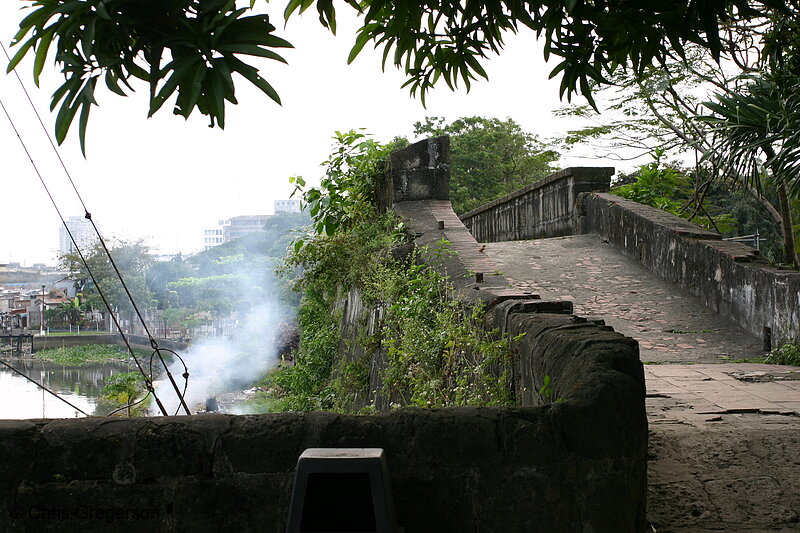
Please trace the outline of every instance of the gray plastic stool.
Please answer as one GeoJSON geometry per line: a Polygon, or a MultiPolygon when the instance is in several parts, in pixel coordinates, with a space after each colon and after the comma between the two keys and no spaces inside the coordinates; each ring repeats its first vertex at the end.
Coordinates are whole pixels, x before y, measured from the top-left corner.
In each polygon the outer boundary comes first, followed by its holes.
{"type": "Polygon", "coordinates": [[[396,517],[383,449],[377,448],[309,448],[302,453],[298,460],[288,520],[287,533],[397,533],[396,517]]]}

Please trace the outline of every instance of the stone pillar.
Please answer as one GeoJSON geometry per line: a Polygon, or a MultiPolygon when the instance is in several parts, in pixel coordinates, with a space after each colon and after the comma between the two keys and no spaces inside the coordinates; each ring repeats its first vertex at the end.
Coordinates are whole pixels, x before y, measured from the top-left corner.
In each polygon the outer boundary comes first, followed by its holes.
{"type": "Polygon", "coordinates": [[[395,203],[407,201],[432,200],[449,200],[450,152],[449,136],[442,136],[417,142],[403,149],[393,152],[390,156],[386,187],[388,194],[383,196],[380,203],[389,206],[395,203]]]}

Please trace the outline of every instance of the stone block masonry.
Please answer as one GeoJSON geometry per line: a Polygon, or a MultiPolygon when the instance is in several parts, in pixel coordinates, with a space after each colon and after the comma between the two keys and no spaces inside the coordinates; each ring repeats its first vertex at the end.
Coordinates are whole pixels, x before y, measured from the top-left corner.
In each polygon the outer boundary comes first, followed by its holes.
{"type": "Polygon", "coordinates": [[[719,234],[699,227],[686,220],[660,210],[607,194],[612,168],[581,168],[569,168],[462,215],[464,224],[479,242],[492,242],[546,238],[586,233],[600,234],[625,254],[638,260],[657,275],[695,296],[711,309],[764,340],[765,347],[778,347],[787,342],[800,342],[800,273],[780,269],[770,265],[744,244],[724,241],[719,234]]]}
{"type": "Polygon", "coordinates": [[[610,178],[615,170],[610,167],[575,167],[563,170],[460,216],[463,222],[477,240],[481,242],[491,242],[545,238],[555,237],[574,234],[576,200],[582,192],[609,191],[610,178]]]}
{"type": "Polygon", "coordinates": [[[632,487],[629,442],[612,443],[621,435],[619,426],[599,427],[607,417],[592,421],[600,412],[589,403],[568,401],[548,406],[512,409],[462,408],[439,410],[404,409],[387,415],[343,416],[330,413],[292,413],[250,416],[211,415],[199,417],[2,422],[0,429],[0,531],[209,532],[224,531],[281,533],[285,530],[295,464],[303,450],[310,447],[379,447],[385,449],[400,522],[407,532],[438,533],[454,531],[542,533],[584,531],[613,532],[642,531],[631,522],[643,500],[629,497],[632,487]]]}
{"type": "Polygon", "coordinates": [[[705,230],[685,220],[660,210],[608,194],[593,193],[582,196],[580,204],[582,229],[602,236],[625,254],[638,260],[657,275],[699,298],[706,306],[736,323],[774,347],[793,341],[800,342],[800,272],[778,269],[760,258],[755,250],[741,243],[722,241],[719,234],[705,230]]]}

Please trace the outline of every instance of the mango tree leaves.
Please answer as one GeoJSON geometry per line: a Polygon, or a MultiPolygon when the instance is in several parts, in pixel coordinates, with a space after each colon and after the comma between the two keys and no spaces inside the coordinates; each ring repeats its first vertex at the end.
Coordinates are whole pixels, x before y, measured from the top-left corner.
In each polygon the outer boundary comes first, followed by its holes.
{"type": "MultiPolygon", "coordinates": [[[[426,92],[441,80],[452,89],[462,83],[468,90],[475,79],[488,77],[483,61],[502,50],[505,36],[527,26],[544,40],[544,56],[558,60],[550,76],[561,76],[561,97],[581,93],[593,106],[592,91],[618,68],[632,67],[637,74],[675,55],[683,57],[685,43],[698,44],[718,59],[726,50],[720,32],[741,21],[770,17],[778,19],[788,11],[784,0],[627,0],[619,3],[606,0],[495,0],[484,2],[456,0],[344,0],[346,4],[357,10],[363,22],[347,61],[353,61],[368,43],[383,49],[383,65],[389,62],[404,71],[412,95],[419,94],[424,105],[426,92]]],[[[29,52],[34,51],[34,81],[38,81],[50,48],[55,44],[57,62],[62,65],[66,83],[54,95],[54,106],[60,104],[56,128],[62,140],[76,115],[81,117],[83,132],[92,105],[95,80],[103,75],[106,87],[119,95],[130,89],[130,77],[150,82],[150,115],[156,112],[177,92],[174,112],[187,118],[195,108],[223,128],[225,103],[236,103],[232,73],[238,73],[279,104],[278,94],[256,68],[235,56],[249,55],[283,61],[274,49],[292,46],[274,34],[275,29],[266,15],[245,16],[246,10],[236,8],[235,0],[28,0],[32,12],[22,21],[15,41],[19,48],[8,69],[13,69],[29,52]]],[[[321,23],[335,33],[336,17],[333,0],[289,0],[284,13],[285,19],[315,6],[321,23]]],[[[788,38],[795,33],[791,28],[781,34],[788,38]]]]}
{"type": "MultiPolygon", "coordinates": [[[[487,78],[483,63],[491,53],[498,53],[503,47],[505,33],[515,33],[522,27],[531,28],[544,42],[544,59],[558,58],[550,77],[561,76],[561,97],[581,93],[593,106],[592,89],[597,83],[609,83],[605,76],[621,66],[631,65],[636,72],[641,72],[675,54],[682,56],[684,43],[695,43],[707,48],[717,60],[725,47],[719,36],[721,30],[733,20],[747,20],[785,11],[786,4],[778,0],[760,0],[752,3],[747,0],[633,0],[622,2],[579,0],[543,0],[532,2],[517,0],[496,0],[485,2],[454,0],[425,0],[414,2],[403,0],[365,0],[358,2],[345,2],[356,8],[364,20],[347,61],[353,61],[368,42],[383,48],[384,68],[388,61],[405,72],[412,95],[419,93],[423,102],[426,92],[442,79],[451,89],[461,83],[469,90],[472,81],[478,77],[487,78]]],[[[335,31],[335,13],[329,0],[317,0],[316,4],[323,25],[335,31]]],[[[314,5],[314,0],[291,0],[285,11],[286,18],[297,12],[302,12],[314,5]]]]}
{"type": "Polygon", "coordinates": [[[174,113],[188,118],[195,108],[210,118],[211,125],[225,126],[225,102],[237,103],[232,73],[237,73],[255,85],[269,97],[280,105],[280,98],[272,86],[258,74],[258,69],[238,59],[238,55],[248,55],[286,62],[274,49],[291,47],[290,43],[274,34],[275,30],[267,15],[245,15],[247,9],[236,9],[234,0],[31,0],[30,12],[23,20],[13,42],[18,48],[8,67],[11,72],[29,52],[34,51],[33,77],[37,87],[50,49],[55,47],[55,62],[60,65],[65,81],[54,93],[51,102],[51,111],[58,107],[55,129],[58,144],[63,142],[75,118],[79,117],[79,137],[84,154],[86,129],[91,108],[97,104],[93,93],[101,76],[107,89],[124,97],[127,90],[133,90],[130,81],[133,77],[150,83],[150,117],[177,92],[174,113]],[[162,67],[163,58],[170,59],[162,67]]]}

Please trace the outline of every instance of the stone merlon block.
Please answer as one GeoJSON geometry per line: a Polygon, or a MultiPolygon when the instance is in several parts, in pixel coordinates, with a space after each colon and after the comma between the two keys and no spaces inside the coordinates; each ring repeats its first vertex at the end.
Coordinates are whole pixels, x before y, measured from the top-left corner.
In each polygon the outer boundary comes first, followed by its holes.
{"type": "Polygon", "coordinates": [[[423,140],[391,154],[389,171],[392,181],[393,203],[420,200],[449,200],[449,137],[442,136],[434,138],[423,140]]]}

